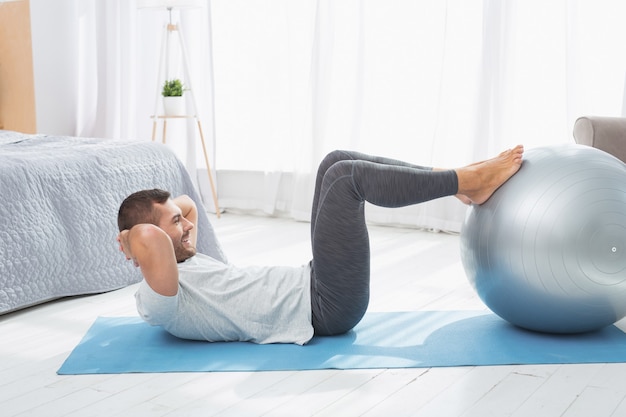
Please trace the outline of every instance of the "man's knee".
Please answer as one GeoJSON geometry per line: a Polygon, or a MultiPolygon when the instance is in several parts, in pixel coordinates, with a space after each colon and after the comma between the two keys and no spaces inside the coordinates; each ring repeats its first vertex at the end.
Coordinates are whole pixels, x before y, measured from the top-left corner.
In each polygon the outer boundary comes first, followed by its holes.
{"type": "Polygon", "coordinates": [[[328,153],[324,158],[320,164],[320,170],[324,173],[332,166],[336,163],[341,161],[348,160],[353,160],[353,159],[348,151],[340,150],[335,150],[328,153]]]}

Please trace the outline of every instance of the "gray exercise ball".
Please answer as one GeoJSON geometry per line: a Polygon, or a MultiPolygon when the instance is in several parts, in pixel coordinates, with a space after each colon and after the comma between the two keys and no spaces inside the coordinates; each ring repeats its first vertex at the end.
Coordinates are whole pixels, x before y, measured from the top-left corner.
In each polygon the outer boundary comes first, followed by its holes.
{"type": "Polygon", "coordinates": [[[612,324],[626,316],[626,164],[607,153],[588,146],[570,144],[526,150],[520,170],[493,194],[485,204],[468,208],[460,237],[462,262],[468,278],[481,299],[493,312],[514,325],[531,330],[552,333],[577,333],[597,330],[612,324]]]}

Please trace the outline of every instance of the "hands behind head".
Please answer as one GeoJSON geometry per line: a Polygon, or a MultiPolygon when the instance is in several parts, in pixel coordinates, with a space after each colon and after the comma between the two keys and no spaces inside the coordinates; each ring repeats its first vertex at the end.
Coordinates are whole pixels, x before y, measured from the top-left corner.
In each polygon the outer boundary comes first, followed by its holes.
{"type": "Polygon", "coordinates": [[[123,230],[117,235],[117,240],[119,244],[119,250],[125,254],[126,260],[132,260],[135,267],[138,267],[139,265],[137,261],[133,256],[131,251],[129,239],[129,235],[130,231],[128,230],[123,230]]]}

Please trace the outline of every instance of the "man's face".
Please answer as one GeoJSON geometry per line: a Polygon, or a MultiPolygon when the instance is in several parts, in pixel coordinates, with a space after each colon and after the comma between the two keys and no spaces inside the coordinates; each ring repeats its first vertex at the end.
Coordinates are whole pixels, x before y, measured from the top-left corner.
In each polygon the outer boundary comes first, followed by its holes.
{"type": "Polygon", "coordinates": [[[195,225],[183,217],[180,208],[170,198],[163,204],[154,204],[160,214],[160,218],[158,226],[168,234],[172,241],[177,262],[181,262],[195,255],[197,249],[191,244],[189,232],[195,225]]]}

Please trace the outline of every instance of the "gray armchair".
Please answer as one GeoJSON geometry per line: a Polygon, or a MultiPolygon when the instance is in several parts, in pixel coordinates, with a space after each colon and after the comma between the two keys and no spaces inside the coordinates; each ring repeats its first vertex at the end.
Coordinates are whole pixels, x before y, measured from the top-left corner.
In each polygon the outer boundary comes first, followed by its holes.
{"type": "Polygon", "coordinates": [[[616,117],[581,117],[575,121],[573,132],[576,143],[594,147],[604,151],[613,155],[626,163],[626,118],[616,117]]]}

